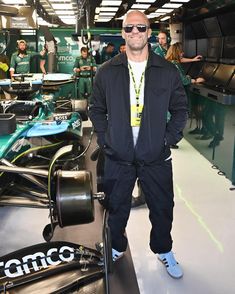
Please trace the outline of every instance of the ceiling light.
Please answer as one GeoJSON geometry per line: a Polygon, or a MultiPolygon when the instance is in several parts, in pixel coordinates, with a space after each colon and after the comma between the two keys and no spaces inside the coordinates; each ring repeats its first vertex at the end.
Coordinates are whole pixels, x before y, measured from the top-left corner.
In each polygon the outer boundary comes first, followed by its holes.
{"type": "Polygon", "coordinates": [[[100,11],[100,7],[96,7],[95,12],[97,15],[100,11]]]}
{"type": "Polygon", "coordinates": [[[173,11],[173,9],[158,9],[154,12],[161,13],[169,13],[173,11]]]}
{"type": "Polygon", "coordinates": [[[63,4],[70,3],[72,2],[69,0],[50,0],[51,3],[55,2],[60,3],[65,3],[63,4]]]}
{"type": "Polygon", "coordinates": [[[153,3],[157,0],[139,0],[136,2],[141,3],[153,3]]]}
{"type": "Polygon", "coordinates": [[[122,0],[121,1],[119,0],[118,1],[114,0],[109,1],[103,0],[101,4],[101,6],[120,6],[122,2],[122,0]]]}
{"type": "Polygon", "coordinates": [[[142,9],[146,10],[147,9],[150,7],[150,4],[133,4],[131,8],[132,9],[142,9]]]}
{"type": "Polygon", "coordinates": [[[68,11],[70,10],[55,10],[55,13],[59,15],[74,15],[74,11],[72,10],[68,11]]]}
{"type": "Polygon", "coordinates": [[[26,5],[26,0],[17,0],[19,1],[15,0],[3,0],[1,1],[5,4],[20,5],[26,5]]]}
{"type": "Polygon", "coordinates": [[[162,18],[161,17],[160,21],[164,21],[170,19],[170,16],[166,16],[162,18]]]}
{"type": "Polygon", "coordinates": [[[63,3],[64,4],[60,3],[61,4],[55,3],[51,3],[51,5],[55,10],[59,9],[63,9],[64,11],[66,5],[66,10],[69,9],[71,9],[72,11],[73,8],[71,4],[72,3],[65,3],[67,4],[63,3]]]}
{"type": "Polygon", "coordinates": [[[117,13],[113,12],[100,12],[99,15],[102,16],[109,16],[107,15],[112,16],[113,16],[117,13]]]}
{"type": "Polygon", "coordinates": [[[99,11],[115,11],[115,12],[120,8],[118,7],[99,7],[99,11]]]}
{"type": "Polygon", "coordinates": [[[170,2],[180,2],[185,3],[191,1],[189,0],[170,0],[170,2]]]}
{"type": "Polygon", "coordinates": [[[181,7],[183,5],[179,3],[180,4],[174,3],[166,3],[168,4],[164,4],[162,7],[162,8],[166,7],[164,8],[175,8],[173,9],[181,7]]]}
{"type": "Polygon", "coordinates": [[[95,21],[97,22],[107,22],[111,20],[110,18],[99,18],[99,19],[95,21]]]}
{"type": "Polygon", "coordinates": [[[148,19],[149,18],[153,18],[161,16],[166,14],[164,13],[150,13],[152,14],[146,15],[148,19]]]}

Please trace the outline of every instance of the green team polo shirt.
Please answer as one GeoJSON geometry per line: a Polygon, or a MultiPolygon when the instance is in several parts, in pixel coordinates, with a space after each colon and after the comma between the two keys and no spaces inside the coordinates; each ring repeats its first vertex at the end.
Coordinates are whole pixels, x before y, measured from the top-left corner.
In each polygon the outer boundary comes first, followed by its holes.
{"type": "MultiPolygon", "coordinates": [[[[89,56],[85,59],[81,57],[83,56],[78,56],[80,57],[77,57],[75,61],[74,68],[79,68],[83,66],[91,66],[96,67],[95,59],[93,57],[89,56]]],[[[90,77],[90,70],[83,70],[85,71],[80,71],[80,72],[76,74],[81,77],[90,77]]]]}
{"type": "Polygon", "coordinates": [[[154,53],[155,53],[163,58],[165,58],[167,51],[168,50],[164,48],[160,45],[159,45],[155,48],[154,53]]]}
{"type": "Polygon", "coordinates": [[[22,73],[29,73],[30,71],[30,62],[31,58],[35,56],[39,56],[42,60],[44,58],[39,54],[41,53],[33,52],[27,52],[27,54],[23,56],[25,57],[20,57],[18,54],[18,52],[16,52],[12,54],[10,65],[10,68],[14,68],[15,69],[15,73],[21,74],[22,73]]]}

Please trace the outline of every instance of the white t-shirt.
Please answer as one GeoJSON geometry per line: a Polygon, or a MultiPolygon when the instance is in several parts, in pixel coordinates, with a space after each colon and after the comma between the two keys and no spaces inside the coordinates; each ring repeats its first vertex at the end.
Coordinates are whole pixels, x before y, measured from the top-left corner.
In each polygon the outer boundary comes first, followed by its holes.
{"type": "MultiPolygon", "coordinates": [[[[128,60],[129,65],[130,64],[134,77],[136,85],[136,88],[139,89],[140,82],[142,74],[145,71],[147,60],[142,62],[134,62],[130,60],[128,60]]],[[[136,105],[136,95],[133,81],[130,69],[129,67],[130,85],[130,106],[132,105],[136,105]]],[[[140,90],[139,100],[139,104],[142,105],[144,104],[144,92],[145,78],[143,78],[140,90]]],[[[135,147],[138,137],[139,131],[139,127],[135,126],[136,127],[132,127],[132,129],[134,145],[135,147]]]]}

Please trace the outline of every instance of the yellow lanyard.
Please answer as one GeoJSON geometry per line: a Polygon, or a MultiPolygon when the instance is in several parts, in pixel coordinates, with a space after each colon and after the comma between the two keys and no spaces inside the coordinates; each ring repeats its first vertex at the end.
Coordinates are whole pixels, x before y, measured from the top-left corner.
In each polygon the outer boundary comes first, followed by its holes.
{"type": "Polygon", "coordinates": [[[139,98],[142,85],[144,76],[145,74],[145,69],[142,73],[138,89],[137,88],[137,87],[133,71],[131,66],[128,62],[128,67],[130,71],[134,87],[136,98],[136,103],[137,113],[141,113],[139,111],[139,106],[140,106],[139,102],[139,98]]]}

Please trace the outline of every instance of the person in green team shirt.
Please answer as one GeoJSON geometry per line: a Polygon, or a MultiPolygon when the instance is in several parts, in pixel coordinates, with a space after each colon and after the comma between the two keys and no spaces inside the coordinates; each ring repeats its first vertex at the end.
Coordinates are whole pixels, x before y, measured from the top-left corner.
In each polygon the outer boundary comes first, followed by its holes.
{"type": "MultiPolygon", "coordinates": [[[[163,58],[165,58],[167,53],[167,51],[170,45],[170,38],[167,33],[166,31],[160,31],[158,35],[158,41],[159,45],[154,49],[154,53],[155,53],[163,58]]],[[[181,56],[181,63],[193,62],[200,61],[202,57],[201,55],[198,55],[192,58],[187,58],[183,56],[181,56]]]]}
{"type": "Polygon", "coordinates": [[[73,71],[74,69],[75,74],[79,77],[78,88],[79,99],[84,99],[87,94],[88,98],[90,96],[92,87],[91,74],[93,72],[96,70],[96,65],[95,60],[92,56],[88,54],[88,50],[86,47],[82,47],[81,50],[81,56],[77,57],[75,61],[74,67],[73,71]]]}
{"type": "MultiPolygon", "coordinates": [[[[42,59],[45,58],[46,51],[45,49],[40,52],[41,53],[35,52],[27,52],[27,44],[25,40],[21,40],[17,41],[18,51],[12,54],[11,58],[10,67],[10,77],[12,78],[14,73],[20,74],[29,73],[30,71],[30,64],[31,60],[34,56],[38,56],[42,59]]],[[[43,65],[42,67],[40,62],[40,67],[42,72],[44,73],[46,72],[44,67],[43,65]]]]}

